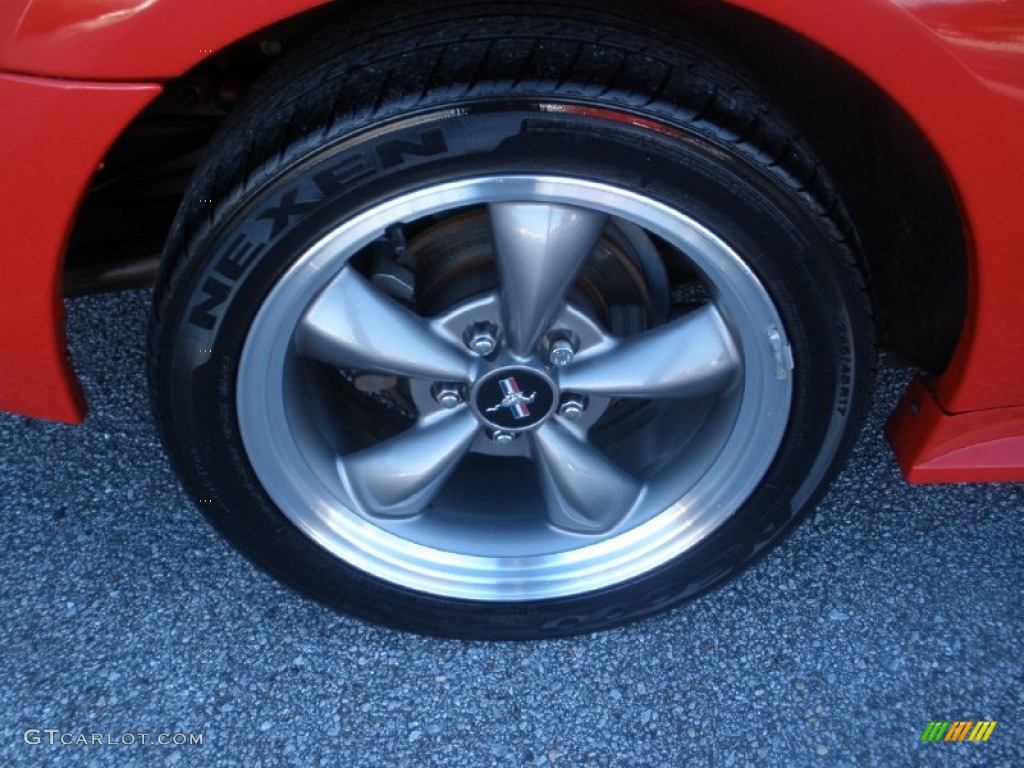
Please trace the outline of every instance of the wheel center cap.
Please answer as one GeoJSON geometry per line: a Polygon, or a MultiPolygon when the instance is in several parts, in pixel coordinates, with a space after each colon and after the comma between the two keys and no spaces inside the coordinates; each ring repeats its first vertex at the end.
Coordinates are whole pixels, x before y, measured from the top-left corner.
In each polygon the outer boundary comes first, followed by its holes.
{"type": "Polygon", "coordinates": [[[515,367],[496,370],[481,378],[474,387],[473,402],[477,413],[481,420],[495,428],[508,431],[521,431],[531,429],[547,418],[556,406],[556,386],[551,379],[537,371],[527,368],[515,367]]]}

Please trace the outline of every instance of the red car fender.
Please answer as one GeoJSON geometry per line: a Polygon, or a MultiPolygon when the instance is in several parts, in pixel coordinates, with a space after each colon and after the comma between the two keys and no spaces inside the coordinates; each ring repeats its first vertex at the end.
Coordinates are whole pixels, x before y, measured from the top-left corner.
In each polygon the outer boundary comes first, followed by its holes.
{"type": "MultiPolygon", "coordinates": [[[[930,464],[954,443],[961,458],[933,472],[918,473],[916,480],[972,479],[971,465],[992,464],[988,447],[972,456],[970,434],[976,431],[980,447],[990,443],[989,432],[976,426],[978,412],[1024,405],[1024,337],[1014,332],[1024,276],[1017,253],[1024,236],[1018,185],[1024,171],[1019,129],[1024,125],[1024,3],[995,0],[843,0],[731,0],[735,4],[791,28],[843,58],[874,81],[914,118],[944,162],[965,216],[970,257],[967,323],[948,370],[893,422],[892,435],[904,472],[930,464]],[[932,399],[929,409],[921,409],[920,397],[932,399]],[[925,421],[915,417],[925,410],[934,415],[925,421]]],[[[19,195],[49,196],[50,211],[41,203],[16,231],[1,234],[5,253],[20,253],[14,268],[19,278],[0,285],[0,333],[8,339],[31,335],[32,345],[7,341],[0,350],[0,408],[68,420],[81,415],[75,403],[73,377],[65,365],[58,284],[63,245],[78,201],[101,154],[154,95],[156,86],[135,86],[146,92],[130,92],[114,86],[100,99],[98,86],[43,83],[30,99],[29,119],[45,113],[56,123],[32,136],[19,126],[0,127],[0,161],[32,164],[14,153],[46,157],[51,169],[41,178],[22,174],[16,191],[10,179],[0,181],[0,204],[10,207],[19,195]],[[67,120],[84,110],[102,111],[85,136],[67,120]],[[56,227],[42,236],[42,223],[56,227]]],[[[220,48],[271,23],[325,3],[321,0],[221,0],[213,13],[208,0],[23,0],[0,5],[0,70],[68,78],[131,81],[158,80],[176,76],[220,48]]],[[[1024,480],[1024,443],[1003,437],[998,451],[1004,475],[1024,480]]],[[[23,82],[6,77],[0,85],[0,101],[25,97],[23,82]]]]}
{"type": "Polygon", "coordinates": [[[164,80],[176,77],[206,57],[237,40],[274,23],[329,2],[323,0],[141,0],[5,0],[0,5],[0,70],[49,76],[96,80],[164,80]]]}
{"type": "Polygon", "coordinates": [[[1019,244],[1024,241],[1024,218],[1019,215],[1024,162],[1021,142],[1024,108],[1024,3],[963,0],[959,3],[875,0],[829,3],[800,0],[735,0],[735,4],[774,18],[834,52],[870,77],[912,116],[942,158],[970,227],[967,235],[970,251],[968,322],[947,372],[936,382],[936,395],[945,410],[953,413],[1023,404],[1024,335],[1005,333],[1019,311],[1019,298],[1024,292],[1024,270],[1019,265],[1019,244]]]}
{"type": "Polygon", "coordinates": [[[5,115],[17,117],[0,123],[0,213],[0,255],[3,265],[0,280],[0,410],[73,423],[81,421],[85,412],[78,382],[66,358],[62,277],[64,252],[81,198],[110,145],[126,124],[162,90],[157,84],[113,85],[42,79],[0,74],[0,99],[5,115]]]}
{"type": "Polygon", "coordinates": [[[1019,330],[1020,298],[1024,293],[1024,270],[1019,253],[1024,239],[1020,179],[1024,178],[1024,3],[995,0],[859,0],[855,2],[817,3],[812,0],[732,0],[735,4],[772,18],[824,46],[870,77],[912,116],[941,157],[955,189],[967,226],[969,274],[967,320],[949,367],[935,382],[916,381],[904,396],[887,428],[901,470],[910,482],[1024,481],[1024,338],[1019,330]]]}

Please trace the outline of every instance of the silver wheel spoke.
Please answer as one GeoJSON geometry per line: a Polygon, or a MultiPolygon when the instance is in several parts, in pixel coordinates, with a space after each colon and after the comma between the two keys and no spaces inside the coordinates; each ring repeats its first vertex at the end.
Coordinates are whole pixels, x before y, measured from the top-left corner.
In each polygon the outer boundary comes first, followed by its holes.
{"type": "Polygon", "coordinates": [[[548,518],[553,525],[566,530],[595,534],[607,532],[623,519],[641,497],[644,487],[609,460],[595,448],[556,422],[547,422],[533,434],[536,458],[542,487],[548,507],[548,518]]]}
{"type": "Polygon", "coordinates": [[[561,308],[566,294],[600,237],[607,219],[605,214],[581,208],[552,204],[496,203],[489,206],[492,232],[501,281],[501,293],[506,331],[513,351],[524,356],[530,353],[561,308]]]}
{"type": "Polygon", "coordinates": [[[406,517],[420,512],[440,489],[476,437],[479,425],[469,410],[463,407],[457,411],[417,425],[405,432],[370,448],[345,457],[341,461],[342,480],[347,490],[370,515],[386,517],[406,517]]]}
{"type": "Polygon", "coordinates": [[[319,295],[300,320],[296,336],[299,350],[303,354],[341,368],[353,368],[410,377],[444,380],[464,380],[468,378],[469,357],[432,331],[425,320],[379,292],[353,268],[346,267],[319,295]]]}
{"type": "Polygon", "coordinates": [[[583,356],[560,372],[560,385],[562,390],[594,395],[621,397],[681,397],[705,395],[725,390],[741,369],[741,356],[727,327],[713,305],[707,305],[675,321],[648,332],[611,343],[610,348],[589,358],[583,356]]]}

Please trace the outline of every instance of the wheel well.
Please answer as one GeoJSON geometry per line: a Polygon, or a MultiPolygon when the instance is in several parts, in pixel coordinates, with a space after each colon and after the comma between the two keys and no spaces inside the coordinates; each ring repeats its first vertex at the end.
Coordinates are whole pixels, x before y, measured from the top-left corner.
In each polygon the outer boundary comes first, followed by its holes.
{"type": "Polygon", "coordinates": [[[949,362],[966,318],[968,265],[964,223],[953,188],[934,149],[910,117],[872,81],[829,51],[766,19],[722,3],[711,3],[690,17],[742,61],[791,118],[829,172],[857,228],[873,299],[880,344],[932,373],[941,373],[949,362]]]}
{"type": "MultiPolygon", "coordinates": [[[[883,345],[932,372],[942,372],[949,360],[966,316],[967,253],[960,210],[939,158],[911,118],[878,87],[835,55],[779,25],[723,3],[677,3],[663,12],[681,15],[694,27],[701,29],[746,66],[796,124],[832,176],[856,226],[873,295],[879,336],[883,345]]],[[[70,242],[65,273],[66,293],[74,294],[146,282],[151,276],[164,240],[196,164],[226,114],[274,59],[335,19],[342,19],[353,7],[337,2],[275,25],[231,45],[165,85],[165,93],[133,121],[112,148],[86,196],[70,242]]]]}

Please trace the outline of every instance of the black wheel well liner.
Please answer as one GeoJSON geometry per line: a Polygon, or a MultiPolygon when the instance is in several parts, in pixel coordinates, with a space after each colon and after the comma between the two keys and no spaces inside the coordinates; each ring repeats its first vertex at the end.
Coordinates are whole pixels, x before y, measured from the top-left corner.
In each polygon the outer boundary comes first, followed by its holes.
{"type": "MultiPolygon", "coordinates": [[[[879,339],[884,346],[933,373],[942,372],[950,358],[965,321],[967,298],[967,251],[961,210],[938,155],[910,117],[874,83],[837,56],[778,24],[722,2],[675,3],[661,11],[683,17],[743,63],[802,133],[832,177],[856,227],[873,297],[879,339]]],[[[180,77],[166,83],[164,94],[134,120],[113,146],[103,169],[93,181],[74,227],[66,264],[65,283],[68,294],[80,293],[117,285],[96,276],[158,254],[197,160],[228,109],[281,51],[301,42],[330,19],[343,19],[353,6],[335,2],[273,26],[219,51],[180,77]]],[[[119,273],[145,278],[146,269],[119,273]]]]}

